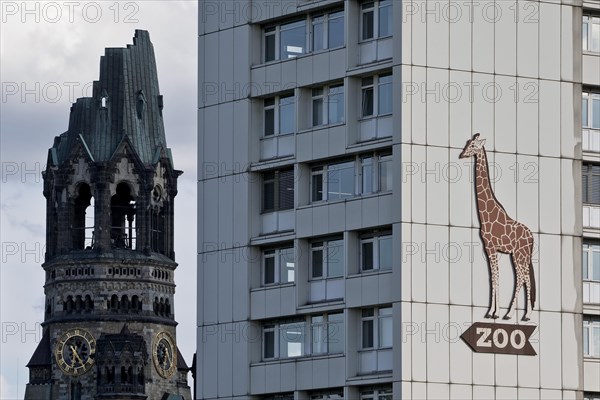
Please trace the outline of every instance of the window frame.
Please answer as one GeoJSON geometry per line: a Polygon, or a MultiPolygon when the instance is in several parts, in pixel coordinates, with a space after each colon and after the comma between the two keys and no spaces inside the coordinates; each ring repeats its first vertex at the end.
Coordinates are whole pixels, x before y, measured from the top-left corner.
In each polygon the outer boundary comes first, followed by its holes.
{"type": "Polygon", "coordinates": [[[316,281],[341,278],[345,276],[345,243],[343,237],[332,237],[313,241],[310,244],[309,271],[309,282],[316,281]],[[334,248],[341,248],[343,271],[341,275],[330,275],[329,251],[334,248]],[[321,250],[321,276],[315,276],[313,267],[314,259],[313,253],[321,250]],[[333,243],[335,243],[342,243],[339,245],[333,243]]]}
{"type": "Polygon", "coordinates": [[[335,9],[333,10],[329,10],[323,13],[317,13],[313,14],[308,17],[310,24],[310,34],[309,32],[310,40],[310,47],[308,52],[311,53],[341,48],[345,47],[346,43],[345,26],[345,9],[335,9]],[[330,23],[335,20],[338,20],[341,19],[343,24],[343,33],[342,44],[338,46],[331,46],[331,27],[330,23]],[[319,18],[323,19],[318,23],[322,24],[323,34],[321,45],[324,47],[316,50],[315,43],[315,26],[319,18]]]}
{"type": "Polygon", "coordinates": [[[343,310],[334,310],[315,314],[309,314],[298,319],[278,320],[265,322],[262,326],[261,337],[261,361],[267,361],[289,359],[305,357],[345,354],[346,348],[346,334],[345,330],[347,318],[343,310]],[[290,327],[298,327],[301,331],[301,355],[288,356],[282,357],[282,345],[284,344],[281,339],[284,331],[290,327]],[[341,351],[331,351],[332,336],[330,328],[332,324],[341,325],[341,340],[343,344],[341,351]],[[325,342],[323,344],[325,351],[315,352],[313,327],[320,327],[325,342]],[[272,346],[269,353],[273,355],[267,358],[267,333],[272,335],[272,346]],[[332,316],[342,317],[335,321],[331,321],[332,316]],[[320,322],[312,323],[315,318],[321,318],[320,322]]]}
{"type": "Polygon", "coordinates": [[[392,387],[371,387],[373,388],[364,389],[360,391],[359,398],[361,400],[388,400],[392,399],[393,395],[393,391],[392,387]]]}
{"type": "Polygon", "coordinates": [[[284,168],[272,171],[266,171],[261,174],[261,214],[290,210],[295,209],[295,193],[293,194],[293,198],[291,206],[281,207],[281,198],[280,193],[281,189],[282,173],[289,173],[291,170],[292,176],[292,191],[295,191],[295,174],[293,166],[292,168],[284,168]],[[273,209],[267,209],[265,206],[266,195],[265,197],[265,185],[271,182],[273,183],[273,209]],[[273,173],[273,178],[265,178],[266,174],[273,173]]]}
{"type": "Polygon", "coordinates": [[[582,129],[591,130],[600,130],[600,110],[596,116],[594,110],[594,102],[600,102],[600,92],[592,90],[582,90],[582,129]],[[586,114],[586,118],[584,118],[583,112],[587,113],[586,114]],[[586,105],[583,105],[585,101],[586,105]]]}
{"type": "Polygon", "coordinates": [[[344,9],[336,8],[312,14],[307,14],[301,17],[288,20],[275,24],[267,24],[262,27],[262,52],[261,57],[262,63],[268,63],[288,60],[316,52],[342,48],[346,46],[346,17],[344,9]],[[282,49],[282,35],[286,30],[296,28],[290,26],[299,23],[303,23],[304,31],[304,41],[303,52],[288,58],[283,58],[282,49]],[[337,20],[342,20],[342,45],[331,47],[331,22],[337,20]],[[315,50],[315,27],[318,23],[322,24],[323,33],[322,44],[323,48],[315,50]],[[268,49],[266,38],[273,35],[273,59],[267,59],[268,49]],[[317,22],[320,17],[323,21],[317,22]]]}
{"type": "Polygon", "coordinates": [[[589,53],[596,54],[600,53],[600,37],[598,39],[599,45],[599,49],[593,49],[592,46],[594,38],[594,25],[598,25],[598,35],[600,36],[600,15],[593,13],[588,12],[585,9],[582,18],[582,51],[585,53],[589,53]],[[587,26],[587,35],[585,31],[587,26]]]}
{"type": "Polygon", "coordinates": [[[394,28],[393,17],[390,26],[390,34],[386,35],[381,35],[381,11],[386,8],[391,8],[390,12],[393,14],[393,1],[389,0],[365,0],[360,3],[359,20],[359,44],[371,41],[392,37],[394,28]],[[372,13],[372,36],[365,38],[364,14],[372,13]],[[371,6],[367,5],[371,4],[371,6]]]}
{"type": "MultiPolygon", "coordinates": [[[[359,243],[359,267],[361,273],[366,273],[386,271],[392,271],[393,265],[388,268],[381,268],[381,251],[380,242],[383,240],[393,240],[393,235],[391,229],[387,230],[376,231],[365,233],[361,235],[359,243]],[[363,245],[368,243],[372,243],[372,253],[373,257],[372,262],[373,268],[369,269],[364,269],[363,245]]],[[[393,253],[393,246],[392,251],[393,253]]]]}
{"type": "MultiPolygon", "coordinates": [[[[594,187],[592,178],[596,176],[599,181],[600,179],[600,164],[596,164],[587,162],[582,163],[582,203],[585,205],[600,206],[600,201],[596,203],[592,202],[595,192],[593,191],[594,187]],[[584,178],[587,178],[587,184],[584,184],[584,178]]],[[[595,194],[600,199],[600,184],[597,189],[599,193],[595,194]]]]}
{"type": "Polygon", "coordinates": [[[359,113],[359,121],[374,118],[392,115],[393,113],[393,82],[394,76],[392,71],[386,71],[388,72],[383,72],[373,75],[365,76],[361,78],[360,108],[359,113]],[[391,103],[389,107],[391,111],[387,112],[381,112],[381,101],[382,86],[391,85],[390,92],[392,94],[391,103]],[[372,92],[371,99],[372,102],[371,107],[372,114],[365,114],[365,93],[370,90],[372,92]],[[390,82],[381,83],[381,78],[386,78],[390,76],[390,82]]]}
{"type": "Polygon", "coordinates": [[[311,356],[345,354],[345,329],[346,319],[343,311],[335,311],[331,312],[327,312],[322,314],[315,314],[308,317],[309,330],[310,354],[311,356]],[[331,334],[330,327],[334,324],[340,324],[340,322],[331,322],[331,316],[341,316],[341,330],[343,347],[342,351],[331,351],[331,334]],[[324,350],[317,352],[315,349],[315,327],[320,328],[322,331],[321,336],[325,339],[322,345],[324,350]],[[314,318],[320,318],[321,322],[314,322],[314,318]]]}
{"type": "Polygon", "coordinates": [[[295,284],[297,275],[295,269],[296,265],[295,254],[295,248],[293,244],[284,246],[264,248],[261,252],[261,286],[266,287],[290,284],[295,284]],[[294,262],[294,275],[293,273],[294,280],[282,282],[283,271],[288,267],[281,266],[281,257],[285,254],[284,252],[292,249],[292,255],[294,262]],[[266,277],[266,259],[273,258],[273,282],[267,283],[265,279],[266,277]]]}
{"type": "Polygon", "coordinates": [[[381,167],[384,163],[393,162],[393,154],[391,149],[386,149],[370,152],[357,154],[351,158],[344,158],[333,160],[327,163],[322,163],[311,166],[311,174],[309,182],[309,203],[312,204],[328,202],[343,201],[365,195],[380,194],[388,193],[393,191],[393,173],[391,176],[392,181],[390,189],[382,190],[382,174],[381,167]],[[332,166],[348,163],[353,162],[354,176],[354,191],[353,195],[341,198],[329,199],[329,171],[332,166]],[[315,198],[318,192],[316,187],[317,183],[317,178],[321,189],[320,194],[320,198],[315,198]],[[365,180],[368,175],[371,182],[371,188],[367,189],[365,180]],[[365,160],[371,160],[369,163],[365,160]]]}
{"type": "Polygon", "coordinates": [[[393,342],[391,346],[381,346],[382,321],[389,319],[392,321],[392,330],[389,334],[393,336],[393,309],[391,305],[385,306],[363,308],[361,310],[360,343],[359,351],[370,351],[388,349],[393,348],[393,342]],[[372,322],[372,329],[371,335],[373,342],[373,347],[364,347],[365,342],[364,329],[364,322],[372,322]],[[369,311],[372,310],[372,315],[365,316],[365,311],[369,311]],[[383,314],[382,310],[386,310],[383,314]]]}
{"type": "Polygon", "coordinates": [[[345,85],[343,81],[339,82],[335,82],[322,86],[311,88],[311,108],[310,106],[311,114],[311,128],[316,128],[345,123],[346,114],[345,109],[346,95],[345,85]],[[337,121],[331,121],[330,113],[332,109],[329,105],[335,102],[331,100],[341,94],[333,91],[341,88],[342,109],[341,120],[337,121]],[[321,123],[315,125],[315,101],[320,101],[321,123]]]}
{"type": "Polygon", "coordinates": [[[600,260],[600,242],[593,241],[589,240],[584,240],[582,247],[582,252],[583,254],[587,253],[587,265],[585,265],[582,259],[582,278],[584,282],[600,282],[600,275],[598,279],[594,279],[594,263],[593,265],[594,255],[600,260]],[[585,277],[587,274],[587,278],[585,277]]]}
{"type": "Polygon", "coordinates": [[[589,358],[600,358],[600,347],[597,342],[600,342],[600,318],[596,317],[592,317],[584,316],[583,323],[583,353],[584,357],[589,358]],[[594,336],[598,336],[596,340],[594,340],[594,336]],[[586,339],[586,330],[587,332],[587,342],[586,339]],[[585,351],[587,346],[587,352],[585,351]]]}
{"type": "Polygon", "coordinates": [[[262,99],[263,102],[262,107],[262,120],[263,124],[262,129],[262,138],[265,139],[281,136],[291,135],[297,133],[297,123],[296,96],[294,92],[290,92],[268,97],[262,99]],[[293,119],[292,124],[293,128],[291,132],[282,132],[282,108],[290,105],[292,105],[293,113],[293,119]],[[267,134],[267,111],[273,111],[273,133],[267,134]],[[285,100],[291,99],[291,103],[285,104],[285,100]],[[272,102],[272,104],[267,104],[267,102],[272,102]]]}

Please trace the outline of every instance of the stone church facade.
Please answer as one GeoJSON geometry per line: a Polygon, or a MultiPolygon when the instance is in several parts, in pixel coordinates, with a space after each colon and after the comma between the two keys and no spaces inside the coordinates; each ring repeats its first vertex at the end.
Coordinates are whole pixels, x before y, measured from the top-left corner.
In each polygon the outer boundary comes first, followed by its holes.
{"type": "Polygon", "coordinates": [[[162,115],[163,99],[160,95],[153,47],[147,31],[136,30],[133,44],[123,48],[107,48],[100,62],[100,79],[93,84],[93,97],[77,99],[71,108],[68,130],[56,138],[48,153],[47,168],[43,175],[47,212],[46,257],[43,266],[46,276],[44,289],[46,298],[42,340],[28,364],[30,378],[24,399],[192,399],[186,376],[189,369],[177,347],[174,311],[174,273],[177,266],[174,251],[174,199],[177,193],[177,178],[182,172],[175,169],[170,149],[166,145],[162,115]]]}

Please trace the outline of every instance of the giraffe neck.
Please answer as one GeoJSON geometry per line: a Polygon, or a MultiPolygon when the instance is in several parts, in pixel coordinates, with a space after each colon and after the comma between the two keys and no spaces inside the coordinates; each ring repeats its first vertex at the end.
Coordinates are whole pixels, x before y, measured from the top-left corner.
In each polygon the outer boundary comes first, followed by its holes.
{"type": "Polygon", "coordinates": [[[483,149],[476,156],[475,172],[477,205],[480,218],[482,221],[486,220],[488,215],[485,211],[489,212],[490,200],[492,201],[494,206],[497,206],[492,187],[491,188],[489,177],[489,166],[485,149],[483,149]]]}

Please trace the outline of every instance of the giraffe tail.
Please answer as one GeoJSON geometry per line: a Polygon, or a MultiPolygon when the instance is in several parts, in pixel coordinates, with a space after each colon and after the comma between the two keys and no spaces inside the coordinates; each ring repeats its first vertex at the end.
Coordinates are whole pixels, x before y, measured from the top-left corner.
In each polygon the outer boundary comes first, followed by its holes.
{"type": "Polygon", "coordinates": [[[529,274],[531,291],[530,292],[530,296],[531,300],[532,308],[535,306],[536,298],[536,289],[535,272],[533,266],[533,265],[530,261],[529,268],[529,274]]]}

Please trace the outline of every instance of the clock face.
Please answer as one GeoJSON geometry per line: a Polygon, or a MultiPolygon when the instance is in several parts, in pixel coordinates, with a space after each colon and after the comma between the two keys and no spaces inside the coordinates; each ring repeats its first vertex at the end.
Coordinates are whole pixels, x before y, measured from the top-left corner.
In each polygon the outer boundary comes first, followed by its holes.
{"type": "Polygon", "coordinates": [[[177,353],[173,338],[171,336],[168,332],[163,331],[163,332],[158,333],[154,339],[152,351],[155,368],[162,377],[168,378],[175,373],[177,364],[177,353]]]}
{"type": "Polygon", "coordinates": [[[92,334],[86,330],[81,328],[74,328],[66,331],[57,341],[55,349],[55,355],[58,365],[66,374],[74,376],[82,375],[91,369],[94,363],[94,358],[96,346],[96,341],[92,334]]]}

